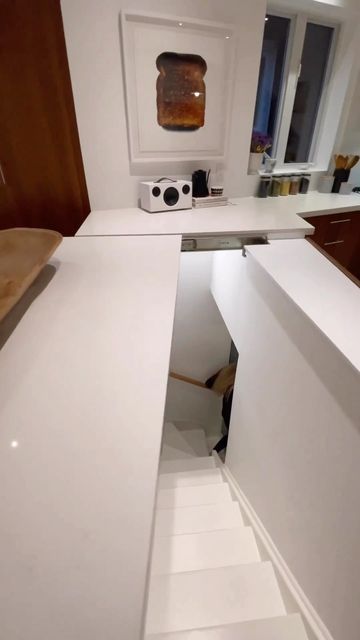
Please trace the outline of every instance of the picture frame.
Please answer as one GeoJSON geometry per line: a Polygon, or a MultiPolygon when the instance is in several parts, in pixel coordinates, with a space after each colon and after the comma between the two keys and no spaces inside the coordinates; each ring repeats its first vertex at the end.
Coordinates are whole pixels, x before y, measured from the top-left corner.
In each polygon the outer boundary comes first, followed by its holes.
{"type": "Polygon", "coordinates": [[[121,25],[129,152],[131,162],[161,162],[191,160],[203,160],[224,161],[226,149],[234,80],[235,36],[233,28],[227,24],[170,16],[132,12],[121,12],[121,25]],[[159,125],[157,90],[159,71],[157,60],[162,58],[167,51],[191,59],[201,57],[206,63],[206,74],[204,78],[206,89],[205,116],[203,124],[194,130],[169,130],[159,125]]]}

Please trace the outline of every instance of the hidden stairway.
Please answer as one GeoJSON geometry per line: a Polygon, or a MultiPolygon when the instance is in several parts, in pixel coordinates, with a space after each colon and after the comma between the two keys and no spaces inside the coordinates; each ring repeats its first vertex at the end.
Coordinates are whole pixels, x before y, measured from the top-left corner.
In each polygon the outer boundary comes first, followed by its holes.
{"type": "Polygon", "coordinates": [[[308,640],[300,614],[287,613],[272,563],[268,561],[262,561],[252,527],[246,526],[239,505],[232,497],[229,485],[224,481],[220,461],[209,455],[204,432],[200,429],[178,430],[173,423],[166,423],[164,431],[158,487],[157,502],[145,636],[146,640],[308,640]]]}

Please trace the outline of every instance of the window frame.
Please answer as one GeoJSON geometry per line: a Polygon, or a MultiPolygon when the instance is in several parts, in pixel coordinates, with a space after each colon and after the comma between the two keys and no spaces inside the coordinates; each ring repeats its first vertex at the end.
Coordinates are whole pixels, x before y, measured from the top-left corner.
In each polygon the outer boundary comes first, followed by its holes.
{"type": "Polygon", "coordinates": [[[326,168],[321,160],[321,134],[328,98],[328,88],[333,75],[335,58],[338,45],[341,26],[340,22],[307,13],[300,12],[294,13],[271,5],[267,7],[266,15],[285,18],[290,20],[287,48],[285,56],[282,85],[278,111],[276,119],[272,156],[277,159],[275,172],[292,172],[308,170],[313,171],[322,171],[326,168]],[[334,30],[326,68],[322,92],[313,133],[308,161],[299,163],[285,163],[284,161],[295,100],[297,86],[301,70],[301,61],[306,32],[307,23],[318,24],[322,26],[329,27],[334,30]]]}

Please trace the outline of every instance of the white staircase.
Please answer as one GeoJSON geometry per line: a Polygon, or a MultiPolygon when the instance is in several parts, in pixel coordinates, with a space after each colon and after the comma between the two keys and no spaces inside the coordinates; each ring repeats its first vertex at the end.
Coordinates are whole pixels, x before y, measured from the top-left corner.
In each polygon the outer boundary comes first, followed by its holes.
{"type": "Polygon", "coordinates": [[[145,636],[146,640],[308,640],[300,615],[287,614],[271,561],[262,562],[252,528],[245,526],[238,503],[233,500],[228,484],[223,479],[221,469],[216,467],[214,457],[198,457],[198,453],[207,451],[205,433],[197,429],[192,431],[178,431],[174,425],[169,424],[165,426],[159,481],[157,507],[145,636]]]}

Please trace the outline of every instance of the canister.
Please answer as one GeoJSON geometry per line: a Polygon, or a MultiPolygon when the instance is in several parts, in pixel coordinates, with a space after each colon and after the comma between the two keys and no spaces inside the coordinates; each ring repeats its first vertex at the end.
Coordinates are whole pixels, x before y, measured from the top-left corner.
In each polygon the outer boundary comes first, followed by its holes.
{"type": "Polygon", "coordinates": [[[288,175],[282,175],[281,178],[280,195],[283,196],[287,196],[289,195],[290,187],[290,176],[288,175]]]}
{"type": "Polygon", "coordinates": [[[290,185],[290,192],[289,190],[290,195],[297,195],[299,192],[300,180],[300,176],[298,175],[293,175],[291,176],[290,185]]]}
{"type": "Polygon", "coordinates": [[[299,193],[304,194],[306,194],[308,192],[310,184],[311,174],[307,173],[303,173],[301,177],[300,184],[299,193]]]}
{"type": "Polygon", "coordinates": [[[260,198],[266,198],[269,194],[270,185],[271,181],[271,177],[262,176],[260,179],[257,196],[260,198]]]}
{"type": "Polygon", "coordinates": [[[280,192],[281,180],[279,176],[273,176],[271,183],[270,193],[269,195],[273,197],[275,197],[279,196],[280,192]]]}

